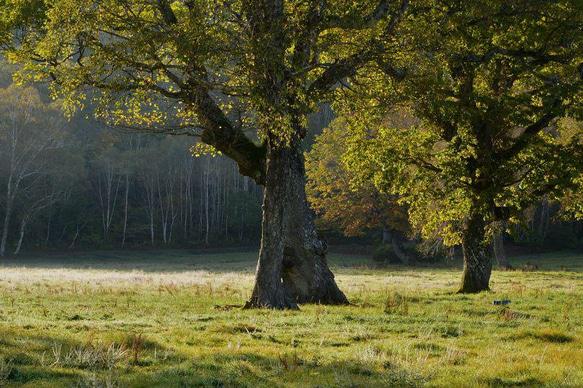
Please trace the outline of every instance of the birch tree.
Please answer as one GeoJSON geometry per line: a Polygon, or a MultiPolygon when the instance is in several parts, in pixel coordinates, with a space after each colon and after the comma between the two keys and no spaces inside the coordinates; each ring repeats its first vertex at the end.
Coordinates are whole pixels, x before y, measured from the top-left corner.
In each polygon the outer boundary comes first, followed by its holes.
{"type": "MultiPolygon", "coordinates": [[[[7,178],[5,186],[5,210],[0,248],[0,257],[5,255],[15,202],[19,195],[24,191],[30,191],[35,189],[41,177],[40,176],[46,167],[45,160],[46,153],[62,146],[61,134],[59,133],[60,123],[58,112],[54,107],[48,107],[43,104],[37,91],[33,88],[23,88],[13,85],[6,89],[0,89],[0,156],[3,160],[2,164],[7,170],[7,178]]],[[[22,235],[26,222],[20,226],[22,235]]],[[[37,206],[44,206],[40,202],[37,206]]],[[[31,214],[25,218],[31,218],[31,214]]]]}

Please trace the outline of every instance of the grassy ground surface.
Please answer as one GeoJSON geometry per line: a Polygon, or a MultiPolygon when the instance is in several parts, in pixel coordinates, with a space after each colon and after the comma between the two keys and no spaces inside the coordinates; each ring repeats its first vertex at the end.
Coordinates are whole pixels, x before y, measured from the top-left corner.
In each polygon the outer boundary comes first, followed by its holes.
{"type": "Polygon", "coordinates": [[[511,258],[515,266],[539,269],[532,271],[493,272],[491,292],[467,296],[452,294],[460,278],[458,262],[436,268],[375,268],[366,257],[330,254],[330,261],[340,286],[354,305],[342,307],[306,305],[299,311],[240,310],[232,305],[242,305],[251,291],[255,252],[210,254],[185,251],[132,253],[106,252],[101,253],[18,257],[0,261],[0,386],[59,387],[77,386],[132,387],[251,387],[426,386],[509,387],[514,386],[583,387],[583,255],[571,253],[543,254],[511,258]],[[511,299],[509,307],[494,306],[493,300],[511,299]]]}

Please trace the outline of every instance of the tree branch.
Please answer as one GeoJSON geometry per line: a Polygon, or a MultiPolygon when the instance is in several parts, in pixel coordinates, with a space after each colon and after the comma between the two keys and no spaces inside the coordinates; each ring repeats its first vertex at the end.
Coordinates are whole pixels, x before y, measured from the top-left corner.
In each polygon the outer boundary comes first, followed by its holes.
{"type": "Polygon", "coordinates": [[[542,116],[539,120],[527,127],[520,136],[518,136],[511,147],[499,152],[494,153],[493,159],[499,162],[504,162],[514,157],[529,145],[533,138],[550,124],[553,119],[557,117],[556,109],[561,106],[561,99],[555,98],[548,112],[542,116]]]}
{"type": "Polygon", "coordinates": [[[336,28],[347,29],[363,29],[372,27],[389,13],[391,0],[380,0],[375,9],[361,20],[348,20],[344,18],[336,16],[324,17],[320,25],[322,29],[336,28]]]}
{"type": "MultiPolygon", "coordinates": [[[[308,90],[308,94],[315,94],[322,93],[327,91],[343,79],[355,75],[359,68],[376,56],[383,52],[386,48],[385,44],[381,42],[378,38],[373,38],[364,46],[373,48],[363,49],[352,55],[342,59],[331,65],[310,86],[308,90]]],[[[403,0],[400,7],[392,16],[383,34],[387,37],[393,34],[396,26],[399,21],[408,8],[409,4],[409,0],[403,0]]],[[[371,21],[377,22],[388,14],[390,8],[387,2],[382,1],[371,15],[371,21]]]]}
{"type": "Polygon", "coordinates": [[[158,9],[160,12],[164,21],[167,25],[172,25],[177,23],[178,21],[176,16],[167,0],[157,0],[157,5],[158,9]]]}
{"type": "Polygon", "coordinates": [[[203,142],[213,147],[236,162],[239,168],[240,173],[250,177],[258,184],[264,184],[265,178],[265,170],[266,148],[265,143],[259,146],[252,142],[244,133],[241,129],[235,128],[205,88],[201,86],[195,86],[192,91],[188,91],[185,96],[185,100],[189,103],[189,107],[195,113],[200,124],[203,129],[200,137],[203,142]]]}

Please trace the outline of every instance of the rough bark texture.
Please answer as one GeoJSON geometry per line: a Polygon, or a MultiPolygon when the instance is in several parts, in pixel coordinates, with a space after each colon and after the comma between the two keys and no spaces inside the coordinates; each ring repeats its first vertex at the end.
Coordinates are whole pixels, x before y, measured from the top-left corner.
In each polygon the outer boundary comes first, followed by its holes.
{"type": "Polygon", "coordinates": [[[301,151],[298,147],[290,153],[289,170],[290,180],[287,188],[288,198],[288,215],[286,224],[284,265],[282,275],[284,285],[298,303],[348,304],[348,300],[342,291],[338,287],[326,261],[327,247],[325,240],[319,237],[314,224],[313,215],[308,203],[305,191],[305,178],[304,159],[301,151]]]}
{"type": "Polygon", "coordinates": [[[259,146],[254,144],[242,131],[233,127],[233,125],[206,90],[199,86],[195,91],[189,95],[190,108],[196,112],[199,121],[204,129],[201,135],[201,141],[211,146],[236,162],[240,173],[253,179],[257,184],[265,184],[265,167],[266,147],[264,144],[259,146]]]}
{"type": "Polygon", "coordinates": [[[289,167],[288,162],[292,151],[290,147],[276,147],[271,143],[268,152],[263,208],[262,234],[261,245],[256,273],[255,283],[250,300],[246,304],[246,308],[254,307],[284,309],[298,309],[297,304],[284,286],[282,279],[285,228],[288,206],[286,206],[288,193],[287,189],[290,183],[289,167]]]}
{"type": "Polygon", "coordinates": [[[458,293],[474,293],[489,290],[489,281],[492,269],[492,260],[493,252],[492,245],[486,242],[485,229],[485,222],[479,214],[472,214],[466,224],[462,242],[463,256],[463,272],[461,284],[458,293]]]}
{"type": "Polygon", "coordinates": [[[269,146],[263,207],[263,226],[261,246],[254,288],[250,299],[246,307],[262,307],[282,309],[297,309],[297,303],[347,304],[348,300],[338,287],[326,261],[326,242],[318,236],[308,204],[305,192],[304,162],[299,146],[269,146]]]}

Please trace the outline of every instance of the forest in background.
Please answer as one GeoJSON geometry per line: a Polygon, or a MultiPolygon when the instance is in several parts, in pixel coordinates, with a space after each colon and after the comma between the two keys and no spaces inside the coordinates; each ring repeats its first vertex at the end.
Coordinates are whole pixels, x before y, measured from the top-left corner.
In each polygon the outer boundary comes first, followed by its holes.
{"type": "MultiPolygon", "coordinates": [[[[0,68],[0,114],[2,129],[0,137],[0,251],[2,255],[17,254],[22,250],[75,250],[165,247],[200,247],[257,245],[260,238],[262,189],[249,178],[238,173],[236,163],[220,154],[213,154],[197,147],[197,138],[118,131],[84,117],[81,112],[71,119],[65,118],[60,108],[42,87],[21,87],[12,83],[12,66],[2,62],[0,68]]],[[[311,149],[308,155],[309,198],[318,216],[318,225],[332,244],[355,244],[376,246],[393,242],[387,236],[388,230],[402,239],[420,241],[408,225],[406,211],[389,196],[381,194],[372,184],[362,185],[356,190],[350,185],[351,173],[342,166],[340,155],[346,152],[346,130],[328,105],[310,118],[310,134],[305,146],[311,149]]],[[[562,219],[560,204],[544,200],[525,210],[521,224],[512,226],[498,241],[531,249],[583,249],[583,222],[562,219]]],[[[429,244],[424,249],[436,249],[435,244],[429,244]]]]}
{"type": "MultiPolygon", "coordinates": [[[[13,85],[12,74],[14,67],[0,61],[0,220],[0,255],[17,254],[22,250],[73,250],[163,247],[241,246],[258,244],[260,237],[262,188],[249,178],[238,173],[236,163],[220,154],[197,149],[197,138],[116,130],[84,117],[83,112],[68,120],[42,87],[13,85]]],[[[327,107],[311,118],[311,132],[318,133],[333,117],[332,111],[327,107]]]]}
{"type": "Polygon", "coordinates": [[[11,75],[4,68],[0,93],[0,113],[2,129],[0,136],[0,181],[2,185],[0,215],[2,222],[2,253],[17,253],[22,249],[91,249],[163,246],[191,246],[221,243],[245,244],[256,243],[259,239],[262,189],[248,178],[238,174],[235,163],[219,155],[193,155],[191,150],[197,139],[171,136],[152,136],[141,133],[122,133],[78,117],[68,120],[48,100],[47,95],[32,87],[21,88],[11,84],[11,75]]]}

